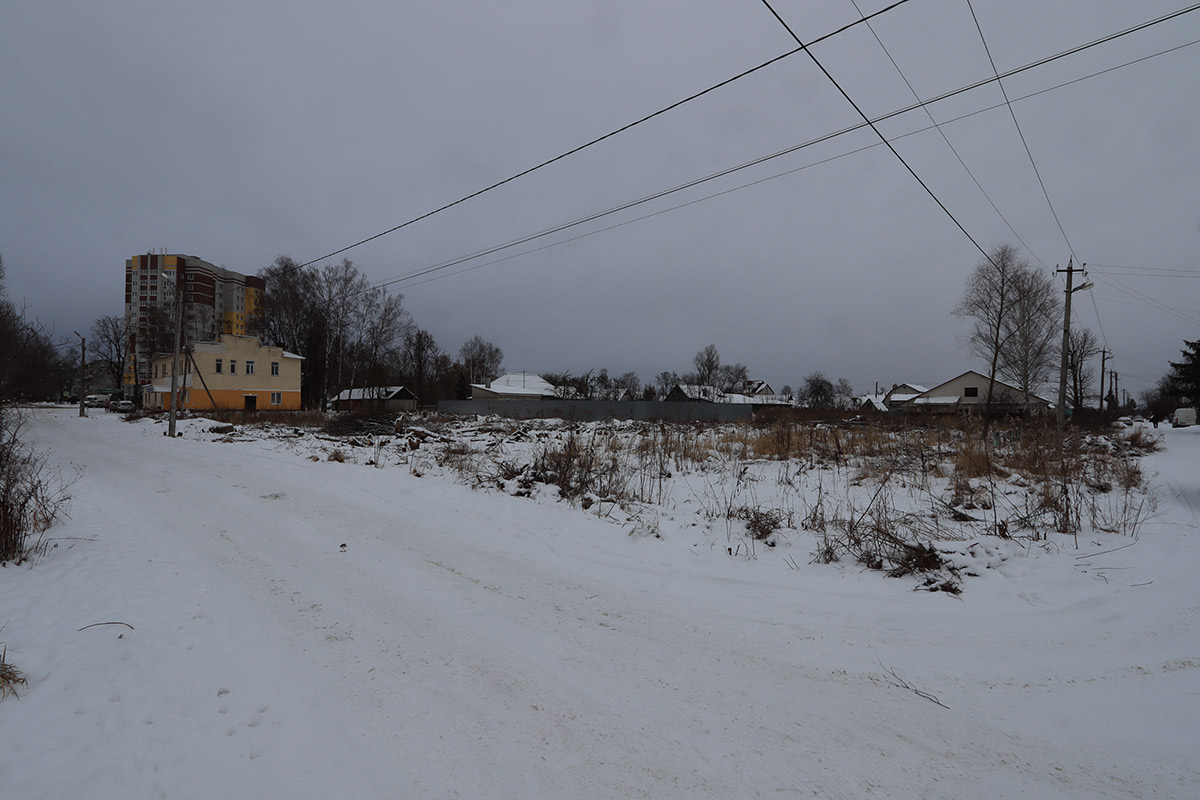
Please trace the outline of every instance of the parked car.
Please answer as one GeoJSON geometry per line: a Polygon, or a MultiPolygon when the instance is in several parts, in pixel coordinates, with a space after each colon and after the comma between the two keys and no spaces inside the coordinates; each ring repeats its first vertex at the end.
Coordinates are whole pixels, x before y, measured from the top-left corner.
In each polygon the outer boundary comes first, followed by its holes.
{"type": "Polygon", "coordinates": [[[132,400],[123,399],[112,402],[109,407],[109,410],[120,413],[127,413],[131,412],[135,409],[135,405],[132,400]]]}
{"type": "Polygon", "coordinates": [[[99,408],[103,408],[107,406],[109,401],[108,395],[100,394],[93,394],[85,396],[84,404],[86,407],[99,408]]]}

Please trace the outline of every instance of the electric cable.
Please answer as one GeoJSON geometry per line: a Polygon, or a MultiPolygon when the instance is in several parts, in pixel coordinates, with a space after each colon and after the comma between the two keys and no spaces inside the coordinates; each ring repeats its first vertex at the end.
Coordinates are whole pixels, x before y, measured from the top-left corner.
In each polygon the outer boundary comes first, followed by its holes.
{"type": "MultiPolygon", "coordinates": [[[[381,288],[415,279],[540,238],[646,203],[803,149],[864,127],[861,123],[784,149],[653,194],[516,239],[469,254],[377,282],[372,288],[381,288]]],[[[812,163],[807,164],[665,209],[572,237],[441,276],[448,277],[544,250],[652,217],[798,172],[808,168],[881,146],[880,141],[812,163]]],[[[1135,59],[1015,98],[1012,102],[1019,102],[1200,43],[1199,39],[1135,59]]],[[[1005,103],[996,104],[943,121],[942,126],[1003,107],[1005,103]]],[[[892,137],[897,140],[931,130],[936,126],[927,126],[892,137]]],[[[887,119],[912,107],[880,116],[876,121],[887,119]]],[[[431,278],[408,285],[420,285],[436,278],[431,278]]],[[[1097,323],[1104,331],[1097,312],[1097,323]]],[[[943,98],[934,98],[929,104],[943,98]]]]}
{"type": "MultiPolygon", "coordinates": [[[[927,106],[921,106],[949,149],[996,213],[1020,243],[1046,270],[1050,268],[1024,240],[1001,211],[964,160],[935,119],[927,106]]],[[[874,27],[867,21],[867,27],[915,99],[920,102],[920,96],[880,37],[874,27]]],[[[850,1],[861,17],[866,18],[856,0],[850,1]]]]}
{"type": "Polygon", "coordinates": [[[769,0],[761,0],[762,3],[800,46],[818,68],[829,80],[872,130],[883,142],[904,167],[979,251],[990,264],[996,266],[992,258],[924,181],[920,177],[839,83],[776,11],[769,0]]]}
{"type": "MultiPolygon", "coordinates": [[[[381,232],[292,268],[297,269],[309,266],[404,228],[461,204],[566,158],[699,98],[800,52],[802,47],[786,52],[640,118],[499,181],[381,232]]],[[[824,41],[840,34],[864,22],[866,18],[845,25],[824,35],[813,42],[824,41]]],[[[888,6],[870,16],[879,16],[909,2],[909,0],[897,0],[888,6]]]]}
{"type": "MultiPolygon", "coordinates": [[[[670,105],[662,109],[519,173],[384,231],[315,259],[288,268],[289,271],[309,266],[411,225],[494,189],[620,133],[773,64],[799,52],[802,48],[796,48],[670,105]]],[[[1172,12],[1044,58],[1007,72],[998,77],[1003,78],[1023,72],[1168,21],[1200,9],[1200,2],[1188,7],[1172,12]]],[[[877,118],[877,122],[974,89],[998,79],[994,77],[984,79],[931,99],[897,111],[885,117],[877,118]]],[[[823,36],[809,44],[816,44],[864,22],[861,18],[823,36]]],[[[901,5],[908,0],[900,0],[867,17],[873,19],[901,5]]]]}
{"type": "Polygon", "coordinates": [[[1141,300],[1146,304],[1185,322],[1195,325],[1200,326],[1200,317],[1194,317],[1174,309],[1146,294],[1111,276],[1106,276],[1103,272],[1097,271],[1094,277],[1104,283],[1131,297],[1141,300]]]}
{"type": "Polygon", "coordinates": [[[1073,248],[1051,200],[1041,175],[1009,99],[993,57],[972,4],[972,0],[966,0],[968,6],[994,74],[997,76],[997,83],[1003,95],[1011,117],[1054,219],[1067,245],[1069,252],[1076,262],[1080,261],[1073,248]]]}

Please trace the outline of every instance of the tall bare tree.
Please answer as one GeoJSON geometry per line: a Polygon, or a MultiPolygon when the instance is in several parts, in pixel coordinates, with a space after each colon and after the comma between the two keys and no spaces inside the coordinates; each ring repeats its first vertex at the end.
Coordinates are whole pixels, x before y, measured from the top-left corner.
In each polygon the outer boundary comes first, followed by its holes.
{"type": "Polygon", "coordinates": [[[1001,343],[999,368],[1001,376],[1015,385],[1021,392],[1027,405],[1031,395],[1047,383],[1056,366],[1060,363],[1060,337],[1062,314],[1062,302],[1054,282],[1046,272],[1037,270],[1026,264],[1026,268],[1014,274],[1014,300],[1003,322],[1004,336],[1001,343]]]}
{"type": "Polygon", "coordinates": [[[1100,351],[1100,345],[1092,331],[1086,328],[1073,328],[1069,333],[1068,354],[1068,382],[1072,406],[1077,409],[1083,408],[1087,403],[1088,390],[1095,379],[1095,368],[1090,362],[1100,351]]]}
{"type": "Polygon", "coordinates": [[[16,306],[8,297],[4,284],[4,263],[0,257],[0,403],[19,397],[43,399],[61,394],[60,375],[71,375],[72,370],[65,368],[70,357],[60,357],[48,330],[35,320],[31,322],[27,317],[25,308],[16,306]]]}
{"type": "Polygon", "coordinates": [[[665,399],[674,388],[677,385],[682,382],[680,376],[676,373],[672,371],[662,371],[654,378],[654,385],[661,399],[665,399]]]}
{"type": "Polygon", "coordinates": [[[623,390],[628,392],[630,399],[641,399],[641,383],[639,378],[634,372],[630,371],[625,373],[614,379],[614,386],[618,391],[623,390]]]}
{"type": "Polygon", "coordinates": [[[129,353],[130,338],[129,322],[124,316],[106,315],[95,320],[91,328],[91,351],[95,359],[102,362],[114,387],[122,387],[129,353]]]}
{"type": "Polygon", "coordinates": [[[476,334],[460,348],[459,357],[466,372],[470,384],[484,384],[501,375],[503,352],[499,347],[476,334]]]}
{"type": "MultiPolygon", "coordinates": [[[[983,434],[986,439],[990,428],[993,410],[995,381],[1002,367],[1012,356],[1006,357],[1006,350],[1011,348],[1010,339],[1022,329],[1018,308],[1022,291],[1030,284],[1024,277],[1033,270],[1016,248],[1009,244],[1002,244],[991,252],[988,259],[978,262],[967,282],[962,299],[952,312],[956,315],[973,319],[973,328],[967,339],[971,354],[987,362],[989,383],[985,400],[983,434]]],[[[1027,310],[1025,315],[1029,316],[1033,313],[1027,310]]]]}
{"type": "Polygon", "coordinates": [[[696,383],[705,386],[716,386],[719,379],[719,373],[721,362],[719,353],[715,345],[710,344],[696,354],[693,359],[695,369],[696,383]]]}
{"type": "Polygon", "coordinates": [[[723,392],[730,392],[739,384],[745,382],[748,378],[748,369],[745,364],[738,363],[734,364],[719,365],[714,379],[716,388],[723,392]]]}
{"type": "Polygon", "coordinates": [[[405,336],[403,351],[403,366],[405,373],[411,380],[414,392],[422,403],[428,403],[431,399],[426,392],[427,386],[436,375],[439,359],[442,353],[431,333],[414,325],[405,336]]]}

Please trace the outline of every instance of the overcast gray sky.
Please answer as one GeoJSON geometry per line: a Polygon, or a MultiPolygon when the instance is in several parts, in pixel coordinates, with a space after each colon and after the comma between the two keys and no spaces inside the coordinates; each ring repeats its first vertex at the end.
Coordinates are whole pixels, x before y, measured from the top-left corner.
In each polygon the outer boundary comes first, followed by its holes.
{"type": "MultiPolygon", "coordinates": [[[[124,260],[161,247],[253,274],[283,253],[307,262],[448,203],[796,47],[760,0],[515,0],[506,3],[258,0],[68,2],[7,0],[0,25],[0,241],[10,294],[59,332],[84,331],[97,316],[122,313],[124,260]]],[[[709,343],[779,389],[815,370],[850,380],[860,392],[901,380],[932,385],[973,366],[961,339],[969,325],[950,313],[980,252],[882,145],[802,170],[807,165],[879,142],[870,130],[861,130],[585,226],[396,286],[414,318],[451,352],[476,333],[502,346],[510,371],[636,371],[645,381],[661,370],[688,371],[693,354],[709,343]],[[777,175],[773,179],[638,221],[633,219],[777,175]],[[595,234],[526,254],[527,250],[590,232],[595,234]]],[[[1200,339],[1200,44],[1012,104],[1073,252],[1093,268],[1096,289],[1075,295],[1076,320],[1105,336],[1124,387],[1136,392],[1159,378],[1186,339],[1200,339]]],[[[552,166],[346,253],[373,281],[384,281],[574,220],[857,123],[860,117],[802,52],[552,166]]],[[[973,0],[981,27],[1001,72],[1185,7],[1187,0],[973,0]]],[[[1040,267],[1065,266],[1070,253],[1004,105],[942,128],[1040,267]]],[[[873,20],[874,29],[923,100],[993,74],[966,0],[912,0],[873,20]]],[[[983,248],[1018,242],[935,130],[896,140],[896,148],[983,248]]],[[[914,98],[870,31],[861,25],[812,48],[815,55],[870,117],[912,104],[914,98]]],[[[1005,80],[1014,99],[1200,38],[1200,11],[1005,80]]],[[[776,0],[775,9],[806,42],[859,17],[851,0],[776,0]]],[[[993,84],[929,107],[939,123],[1003,102],[993,84]]],[[[919,110],[880,125],[889,139],[930,125],[919,110]]],[[[884,0],[857,0],[865,14],[885,8],[884,0]]]]}

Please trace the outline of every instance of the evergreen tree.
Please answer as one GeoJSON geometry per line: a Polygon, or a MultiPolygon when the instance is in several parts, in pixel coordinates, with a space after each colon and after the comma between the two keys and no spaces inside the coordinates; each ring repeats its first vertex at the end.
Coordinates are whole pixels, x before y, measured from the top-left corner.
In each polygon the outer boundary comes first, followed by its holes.
{"type": "Polygon", "coordinates": [[[1171,367],[1170,378],[1178,392],[1194,404],[1200,403],[1200,340],[1194,341],[1184,341],[1185,349],[1181,351],[1184,359],[1180,362],[1169,362],[1171,367]]]}

